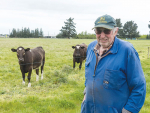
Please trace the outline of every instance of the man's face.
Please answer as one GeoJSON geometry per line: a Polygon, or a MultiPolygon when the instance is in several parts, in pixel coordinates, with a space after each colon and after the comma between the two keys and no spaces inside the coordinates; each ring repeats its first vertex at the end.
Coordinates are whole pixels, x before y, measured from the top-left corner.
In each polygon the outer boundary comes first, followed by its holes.
{"type": "Polygon", "coordinates": [[[104,48],[110,47],[109,46],[113,41],[117,33],[118,29],[117,28],[116,32],[113,33],[113,30],[111,30],[103,28],[99,27],[101,28],[95,28],[96,37],[99,44],[104,48]]]}

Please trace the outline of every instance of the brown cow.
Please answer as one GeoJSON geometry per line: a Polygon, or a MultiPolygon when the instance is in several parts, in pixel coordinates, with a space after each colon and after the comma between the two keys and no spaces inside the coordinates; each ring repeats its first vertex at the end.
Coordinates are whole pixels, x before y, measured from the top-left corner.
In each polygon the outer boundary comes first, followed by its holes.
{"type": "Polygon", "coordinates": [[[17,52],[17,55],[20,67],[21,73],[22,71],[23,84],[25,84],[25,73],[28,73],[28,87],[31,87],[31,85],[30,81],[31,77],[32,69],[36,69],[36,81],[40,80],[39,79],[39,68],[41,65],[41,81],[43,78],[43,72],[45,60],[45,52],[42,47],[37,47],[33,49],[27,48],[28,49],[24,49],[24,48],[20,46],[21,47],[19,47],[16,49],[12,48],[11,51],[13,52],[17,52]]]}
{"type": "Polygon", "coordinates": [[[75,49],[73,55],[73,68],[75,68],[75,62],[80,63],[79,68],[80,69],[81,69],[82,63],[82,61],[86,59],[86,57],[87,45],[83,43],[81,44],[79,44],[75,46],[72,46],[73,49],[75,49]]]}

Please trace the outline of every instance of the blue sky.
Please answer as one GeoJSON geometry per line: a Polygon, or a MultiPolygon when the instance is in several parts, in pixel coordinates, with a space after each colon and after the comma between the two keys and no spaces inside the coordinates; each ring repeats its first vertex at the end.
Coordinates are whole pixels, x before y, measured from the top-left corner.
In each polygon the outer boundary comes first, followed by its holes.
{"type": "Polygon", "coordinates": [[[74,18],[74,22],[76,23],[76,29],[77,33],[81,33],[82,31],[86,31],[89,33],[94,33],[92,29],[94,25],[94,21],[100,16],[107,14],[110,15],[116,19],[120,18],[123,25],[128,21],[134,21],[138,26],[138,31],[142,34],[148,34],[150,30],[147,25],[150,24],[150,1],[148,0],[107,0],[103,1],[99,0],[64,0],[66,1],[60,0],[1,0],[0,15],[0,34],[10,34],[8,33],[12,31],[12,28],[21,29],[22,29],[22,27],[30,28],[30,30],[34,30],[36,28],[42,28],[44,33],[44,35],[56,35],[61,31],[59,31],[64,25],[64,21],[69,18],[74,18]]]}

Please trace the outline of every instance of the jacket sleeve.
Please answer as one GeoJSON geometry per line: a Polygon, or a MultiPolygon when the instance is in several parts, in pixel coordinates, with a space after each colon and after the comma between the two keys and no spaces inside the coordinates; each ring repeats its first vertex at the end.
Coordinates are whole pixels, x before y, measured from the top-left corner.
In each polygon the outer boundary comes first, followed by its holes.
{"type": "MultiPolygon", "coordinates": [[[[86,52],[86,57],[85,68],[85,72],[86,72],[86,63],[88,61],[89,55],[88,57],[89,53],[88,55],[89,47],[89,45],[86,52]]],[[[85,86],[86,88],[86,82],[87,80],[86,73],[85,74],[85,84],[84,82],[85,86]]]]}
{"type": "Polygon", "coordinates": [[[128,86],[129,87],[130,95],[126,104],[126,105],[123,107],[127,110],[133,113],[138,113],[142,107],[144,103],[146,94],[146,83],[145,79],[141,65],[139,57],[137,52],[135,51],[137,50],[132,50],[134,51],[130,51],[128,54],[126,73],[128,86]]]}
{"type": "MultiPolygon", "coordinates": [[[[87,61],[88,49],[87,47],[86,57],[86,61],[87,61]]],[[[85,75],[85,83],[84,84],[86,88],[86,78],[87,80],[86,76],[86,72],[85,75]]],[[[85,64],[85,73],[86,71],[86,62],[85,64]]]]}

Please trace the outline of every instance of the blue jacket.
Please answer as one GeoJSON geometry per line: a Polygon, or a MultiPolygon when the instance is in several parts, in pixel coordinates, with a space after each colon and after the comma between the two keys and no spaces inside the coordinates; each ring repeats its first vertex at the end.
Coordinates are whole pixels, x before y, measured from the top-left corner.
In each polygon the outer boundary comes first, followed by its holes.
{"type": "Polygon", "coordinates": [[[133,113],[138,113],[143,105],[145,100],[146,90],[146,83],[143,72],[138,54],[132,45],[128,42],[121,40],[116,37],[113,45],[110,50],[109,54],[101,58],[96,67],[96,56],[93,50],[97,43],[97,41],[95,41],[89,44],[87,51],[87,56],[85,66],[85,76],[86,98],[84,102],[83,101],[82,110],[83,108],[85,113],[121,113],[123,108],[133,113]]]}

